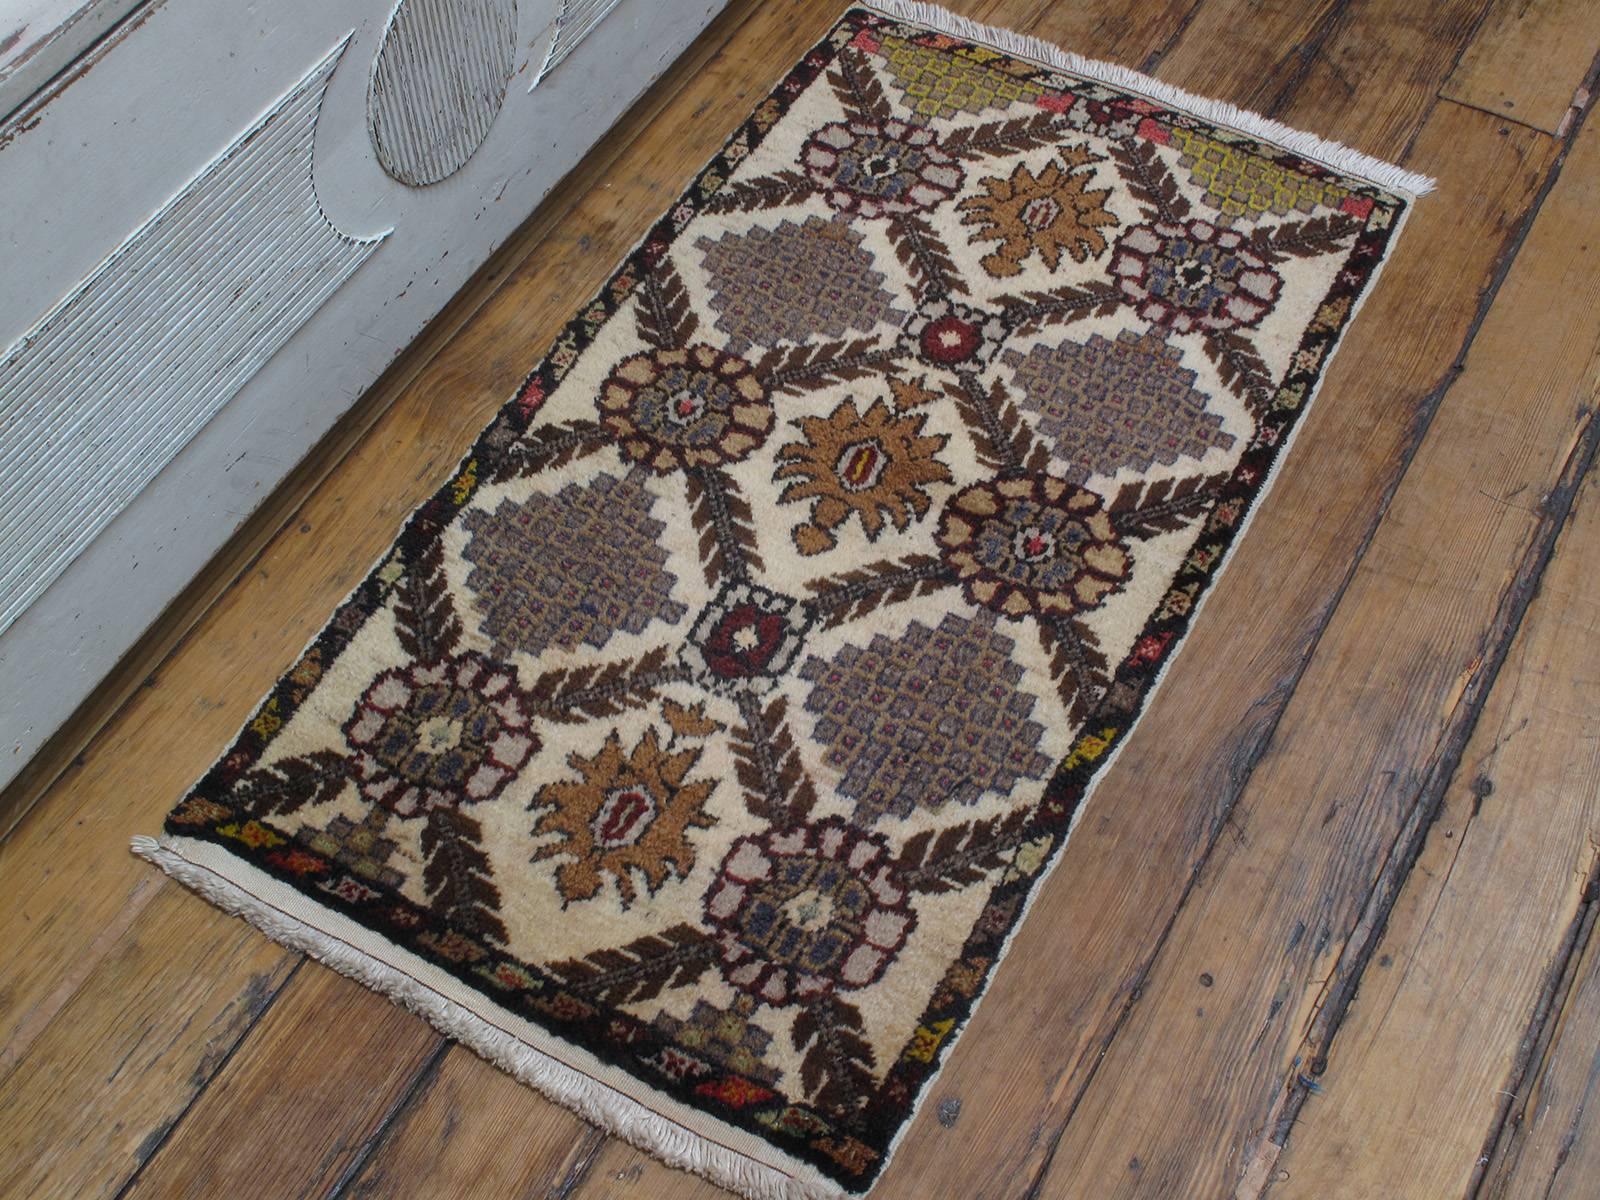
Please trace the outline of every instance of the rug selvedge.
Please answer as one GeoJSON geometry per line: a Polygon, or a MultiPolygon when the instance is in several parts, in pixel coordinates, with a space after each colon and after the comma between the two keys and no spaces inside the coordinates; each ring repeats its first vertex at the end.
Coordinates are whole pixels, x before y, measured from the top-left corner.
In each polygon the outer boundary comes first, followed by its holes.
{"type": "Polygon", "coordinates": [[[751,1133],[850,1193],[866,1191],[997,963],[1028,897],[1063,845],[1086,788],[1129,731],[1250,511],[1404,213],[1406,199],[1168,107],[875,12],[854,9],[793,69],[572,322],[469,454],[266,700],[233,746],[167,819],[167,834],[209,842],[461,980],[484,998],[730,1127],[751,1133]]]}

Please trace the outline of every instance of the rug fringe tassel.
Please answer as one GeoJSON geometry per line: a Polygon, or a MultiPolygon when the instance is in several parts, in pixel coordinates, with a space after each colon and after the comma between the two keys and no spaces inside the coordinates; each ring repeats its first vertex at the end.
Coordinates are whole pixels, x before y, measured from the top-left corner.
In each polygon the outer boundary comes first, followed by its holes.
{"type": "Polygon", "coordinates": [[[259,901],[214,872],[187,859],[155,838],[134,836],[131,850],[227,913],[244,919],[276,942],[306,954],[423,1017],[441,1033],[465,1045],[487,1061],[596,1126],[675,1167],[690,1171],[751,1200],[844,1200],[846,1193],[801,1181],[704,1138],[608,1086],[530,1046],[407,975],[361,951],[259,901]]]}
{"type": "Polygon", "coordinates": [[[980,43],[1001,51],[1141,95],[1199,117],[1211,123],[1249,134],[1344,174],[1358,177],[1385,189],[1417,197],[1435,190],[1435,179],[1405,169],[1329,139],[1325,139],[1232,104],[1191,93],[1119,64],[1089,59],[1038,38],[999,27],[986,25],[923,0],[867,0],[865,7],[969,41],[980,43]]]}

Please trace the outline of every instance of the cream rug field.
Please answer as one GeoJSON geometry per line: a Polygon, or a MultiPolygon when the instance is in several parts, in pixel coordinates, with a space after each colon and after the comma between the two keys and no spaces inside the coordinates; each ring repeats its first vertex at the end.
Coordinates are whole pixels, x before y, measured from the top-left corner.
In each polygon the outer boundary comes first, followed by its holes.
{"type": "Polygon", "coordinates": [[[990,980],[1098,778],[1116,757],[1258,503],[1425,179],[1164,85],[915,4],[855,8],[774,88],[592,300],[205,776],[138,851],[228,910],[400,1002],[586,1119],[751,1198],[835,1197],[868,1191],[990,980]]]}

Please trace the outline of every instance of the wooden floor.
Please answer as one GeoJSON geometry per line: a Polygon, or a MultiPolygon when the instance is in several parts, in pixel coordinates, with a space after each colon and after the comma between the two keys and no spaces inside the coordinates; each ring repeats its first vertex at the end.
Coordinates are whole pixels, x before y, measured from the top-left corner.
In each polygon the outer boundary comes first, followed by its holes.
{"type": "MultiPolygon", "coordinates": [[[[1595,0],[966,0],[961,10],[1255,109],[1438,177],[1344,346],[1284,472],[1153,706],[1087,814],[874,1199],[1600,1197],[1600,480],[1593,469],[1600,421],[1600,116],[1585,120],[1600,27],[1595,0]]],[[[761,94],[836,15],[817,0],[738,0],[540,212],[457,312],[456,332],[425,341],[396,395],[316,487],[278,500],[283,525],[240,574],[224,564],[192,596],[218,599],[0,845],[0,1196],[11,1197],[497,1198],[536,1200],[710,1200],[723,1194],[587,1127],[370,992],[276,945],[174,886],[126,851],[130,833],[151,832],[533,363],[556,331],[761,94]]]]}

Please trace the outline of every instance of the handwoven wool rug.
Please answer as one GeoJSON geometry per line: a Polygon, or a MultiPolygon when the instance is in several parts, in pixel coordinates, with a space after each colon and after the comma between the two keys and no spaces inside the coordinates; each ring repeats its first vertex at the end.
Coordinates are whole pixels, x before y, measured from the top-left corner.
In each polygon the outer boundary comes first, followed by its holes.
{"type": "Polygon", "coordinates": [[[1154,81],[918,5],[855,7],[774,89],[586,307],[197,786],[137,850],[230,911],[392,997],[591,1122],[751,1198],[857,1196],[873,1183],[991,977],[1097,778],[1117,754],[1240,534],[1425,179],[1154,81]]]}

